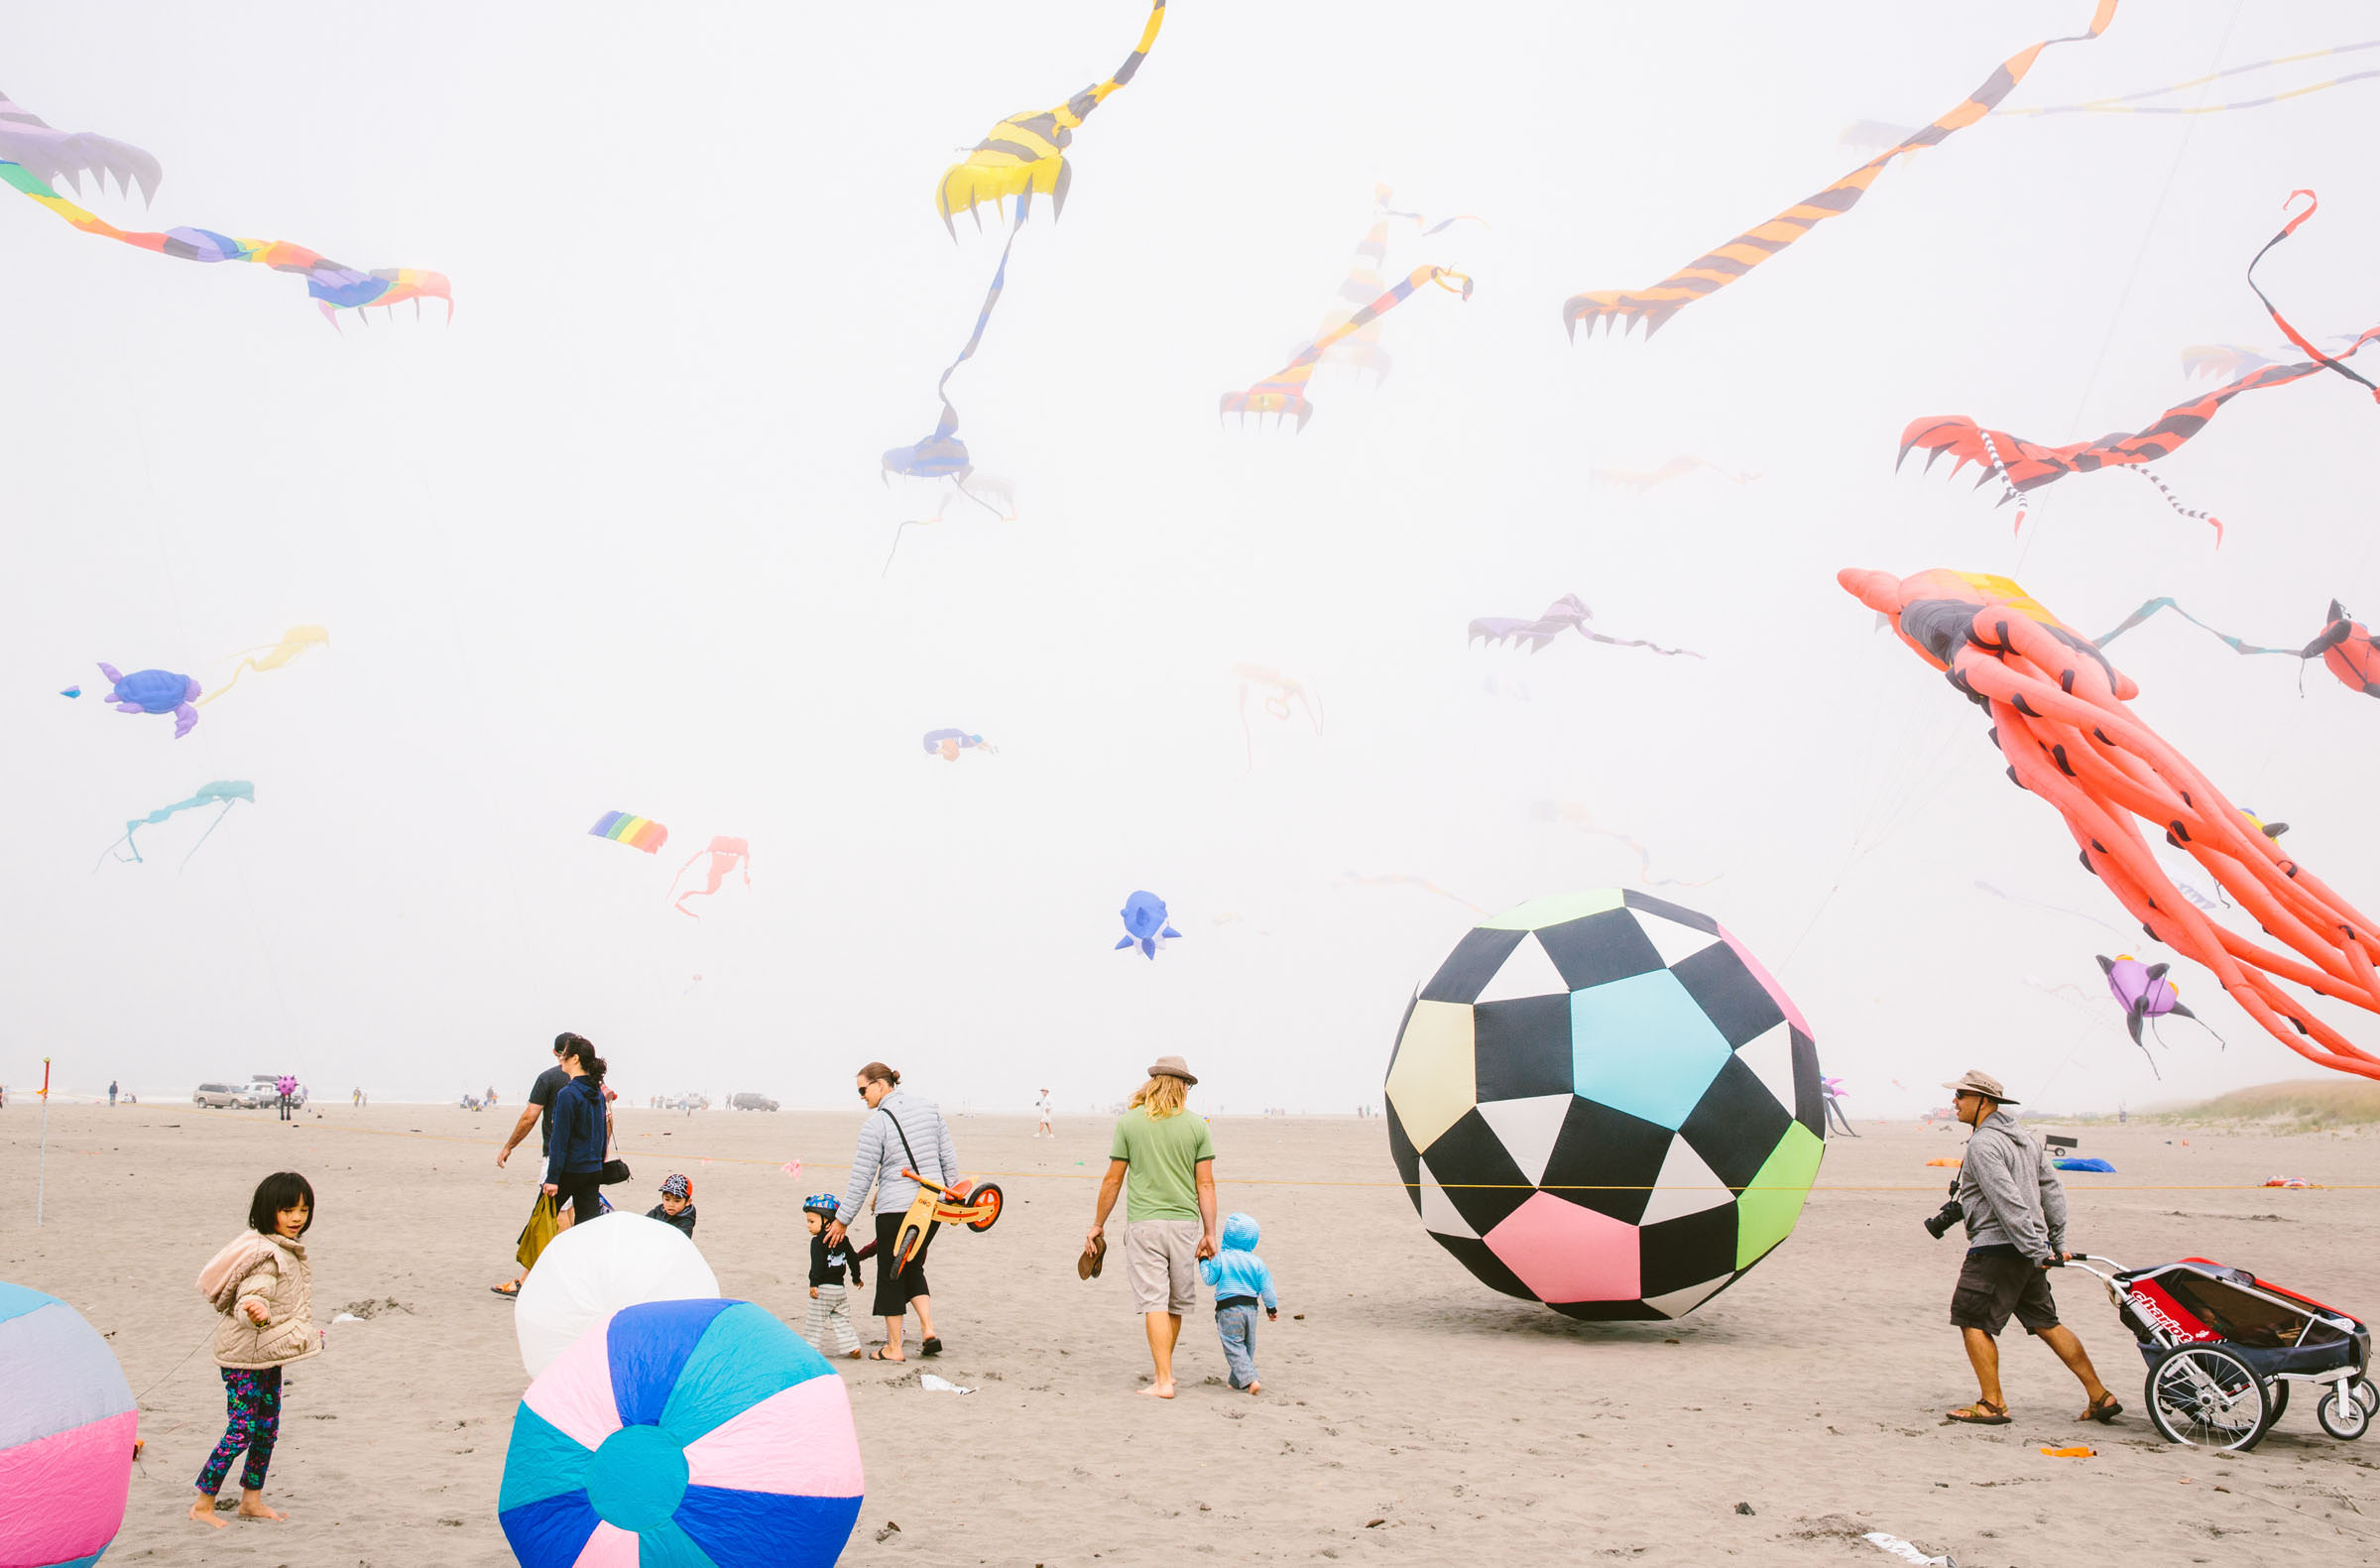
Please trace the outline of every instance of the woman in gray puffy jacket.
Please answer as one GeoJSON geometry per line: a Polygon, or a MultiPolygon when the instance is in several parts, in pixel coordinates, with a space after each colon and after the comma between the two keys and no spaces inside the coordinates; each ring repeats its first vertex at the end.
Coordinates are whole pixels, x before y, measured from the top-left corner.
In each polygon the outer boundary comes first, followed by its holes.
{"type": "Polygon", "coordinates": [[[224,1247],[200,1273],[197,1287],[221,1316],[213,1350],[226,1389],[227,1429],[199,1473],[190,1517],[220,1528],[215,1500],[235,1459],[246,1453],[238,1512],[245,1517],[278,1519],[285,1516],[262,1502],[261,1491],[279,1431],[282,1368],[321,1352],[321,1337],[311,1318],[310,1268],[302,1239],[314,1213],[314,1191],[301,1173],[281,1172],[265,1177],[253,1194],[247,1230],[224,1247]]]}

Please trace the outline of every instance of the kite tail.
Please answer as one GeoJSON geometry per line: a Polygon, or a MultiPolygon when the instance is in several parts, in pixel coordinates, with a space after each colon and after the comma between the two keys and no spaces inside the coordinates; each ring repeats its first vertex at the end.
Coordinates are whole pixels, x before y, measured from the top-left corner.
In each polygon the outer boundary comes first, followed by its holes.
{"type": "Polygon", "coordinates": [[[211,835],[229,813],[235,801],[226,799],[216,817],[187,853],[178,869],[185,868],[189,860],[211,835]]]}
{"type": "Polygon", "coordinates": [[[1133,50],[1110,77],[1090,89],[1091,103],[1082,112],[1087,115],[1090,108],[1095,108],[1111,94],[1131,81],[1156,40],[1164,19],[1166,0],[1153,0],[1150,15],[1133,50]]]}
{"type": "MultiPolygon", "coordinates": [[[[2299,332],[2272,303],[2254,278],[2255,269],[2269,251],[2288,238],[2319,209],[2319,199],[2311,188],[2292,191],[2284,205],[2286,210],[2300,196],[2307,197],[2309,204],[2305,210],[2290,217],[2284,226],[2251,260],[2246,273],[2247,282],[2277,326],[2291,342],[2317,364],[2334,371],[2369,390],[2376,401],[2380,401],[2380,387],[2347,366],[2340,360],[2324,353],[2299,332]]],[[[2350,353],[2361,346],[2363,339],[2358,339],[2350,353]]]]}
{"type": "Polygon", "coordinates": [[[257,667],[252,658],[243,660],[235,668],[233,674],[219,687],[201,696],[193,706],[202,707],[232,688],[244,672],[257,667]]]}
{"type": "Polygon", "coordinates": [[[2012,533],[2020,532],[2027,515],[2026,503],[2012,482],[2007,468],[1999,453],[1991,431],[1977,426],[1977,431],[1989,465],[1987,477],[1997,477],[2003,486],[2001,505],[2016,504],[2016,511],[2012,533]]]}
{"type": "Polygon", "coordinates": [[[2130,469],[2155,487],[2173,511],[2186,519],[2210,523],[2215,535],[2216,547],[2221,547],[2223,532],[2221,521],[2205,511],[2185,507],[2173,491],[2157,476],[2144,466],[2134,466],[2130,469]]]}

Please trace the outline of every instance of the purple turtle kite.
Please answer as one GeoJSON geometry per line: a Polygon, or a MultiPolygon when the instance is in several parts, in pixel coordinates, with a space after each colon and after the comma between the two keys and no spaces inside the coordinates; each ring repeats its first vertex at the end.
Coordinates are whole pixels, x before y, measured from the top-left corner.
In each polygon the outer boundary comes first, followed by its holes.
{"type": "Polygon", "coordinates": [[[2133,1041],[2148,1055],[2142,1036],[2143,1020],[2153,1021],[2170,1014],[2203,1024],[2189,1008],[2178,1001],[2178,987],[2165,978],[2171,966],[2167,963],[2145,964],[2126,953],[2113,959],[2095,954],[2113,997],[2125,1008],[2127,1028],[2133,1041]]]}
{"type": "Polygon", "coordinates": [[[203,691],[197,680],[184,674],[157,668],[140,669],[128,675],[104,662],[97,665],[113,686],[106,699],[122,713],[160,715],[171,713],[176,717],[175,739],[184,737],[198,720],[193,704],[203,691]]]}

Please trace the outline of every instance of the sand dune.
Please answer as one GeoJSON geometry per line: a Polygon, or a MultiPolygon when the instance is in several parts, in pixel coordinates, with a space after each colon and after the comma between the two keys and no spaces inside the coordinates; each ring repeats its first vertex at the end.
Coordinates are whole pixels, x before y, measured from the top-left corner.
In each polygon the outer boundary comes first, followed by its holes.
{"type": "MultiPolygon", "coordinates": [[[[932,1369],[978,1393],[926,1393],[909,1368],[844,1364],[865,1452],[869,1494],[846,1562],[1116,1564],[1283,1561],[1890,1563],[1856,1536],[1880,1528],[1975,1566],[2122,1556],[2166,1562],[2332,1563],[2380,1558],[2380,1451],[2323,1437],[2306,1401],[2252,1455],[2214,1456],[2166,1446],[2138,1413],[2142,1367],[2091,1280],[2062,1275],[2061,1305],[2132,1411],[2113,1428],[2082,1431],[2098,1458],[2052,1460],[2037,1448],[2076,1440],[2077,1387],[2039,1346],[2010,1344],[2006,1377],[2018,1423],[1990,1431],[1938,1424],[1972,1388],[1946,1313],[1957,1251],[1922,1232],[1958,1135],[1862,1124],[1859,1141],[1836,1141],[1798,1235],[1737,1286],[1678,1324],[1586,1325],[1487,1292],[1425,1237],[1396,1188],[1377,1121],[1218,1121],[1223,1201],[1258,1215],[1285,1310],[1258,1340],[1265,1394],[1230,1393],[1210,1321],[1185,1326],[1182,1398],[1167,1407],[1132,1395],[1146,1361],[1119,1272],[1087,1285],[1071,1269],[1108,1127],[1078,1118],[1037,1144],[1021,1118],[957,1121],[961,1158],[1004,1177],[1012,1204],[996,1231],[938,1241],[932,1266],[946,1354],[932,1369]]],[[[112,1562],[315,1564],[380,1568],[510,1563],[494,1509],[512,1410],[524,1385],[506,1303],[494,1298],[534,1177],[491,1165],[508,1113],[338,1105],[285,1127],[263,1115],[156,1106],[52,1111],[48,1227],[32,1228],[35,1111],[0,1111],[0,1276],[64,1296],[108,1334],[141,1400],[150,1447],[112,1562]],[[178,1515],[222,1416],[195,1268],[238,1224],[255,1177],[285,1164],[307,1171],[323,1198],[313,1237],[317,1304],[375,1303],[367,1321],[334,1326],[327,1355],[293,1370],[271,1491],[290,1522],[238,1525],[206,1540],[178,1515]]],[[[2134,1127],[2082,1133],[2121,1173],[2074,1179],[2076,1243],[2135,1263],[2199,1253],[2252,1268],[2351,1311],[2380,1316],[2380,1228],[2370,1190],[2262,1191],[2249,1185],[2283,1171],[2337,1185],[2380,1179],[2370,1141],[2134,1127]]],[[[726,1289],[800,1323],[805,1258],[797,1198],[840,1182],[856,1120],[848,1115],[626,1112],[637,1206],[670,1168],[695,1178],[703,1248],[726,1289]]]]}

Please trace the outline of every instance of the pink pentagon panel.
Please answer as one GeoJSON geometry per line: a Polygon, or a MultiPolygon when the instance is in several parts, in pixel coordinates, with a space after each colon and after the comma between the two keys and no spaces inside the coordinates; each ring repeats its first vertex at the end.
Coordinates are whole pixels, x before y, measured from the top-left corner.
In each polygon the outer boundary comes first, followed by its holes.
{"type": "Polygon", "coordinates": [[[640,1568],[641,1538],[637,1533],[625,1530],[607,1521],[600,1521],[572,1564],[572,1568],[640,1568]]]}
{"type": "Polygon", "coordinates": [[[85,1559],[103,1550],[118,1533],[125,1511],[139,1412],[128,1410],[21,1444],[0,1453],[0,1563],[65,1563],[85,1559]]]}
{"type": "Polygon", "coordinates": [[[1639,1234],[1635,1226],[1538,1191],[1484,1237],[1488,1247],[1541,1301],[1634,1300],[1640,1296],[1639,1234]]]}
{"type": "Polygon", "coordinates": [[[561,1432],[592,1451],[621,1426],[611,1375],[608,1316],[582,1334],[554,1358],[531,1386],[523,1402],[561,1432]]]}
{"type": "Polygon", "coordinates": [[[857,1497],[866,1490],[845,1387],[838,1377],[828,1375],[809,1379],[755,1404],[685,1447],[689,1485],[783,1495],[817,1497],[857,1497]]]}
{"type": "Polygon", "coordinates": [[[1720,935],[1733,951],[1747,970],[1777,1005],[1793,1027],[1806,1036],[1815,1037],[1814,1032],[1784,990],[1757,960],[1746,946],[1724,927],[1720,927],[1720,935]]]}

